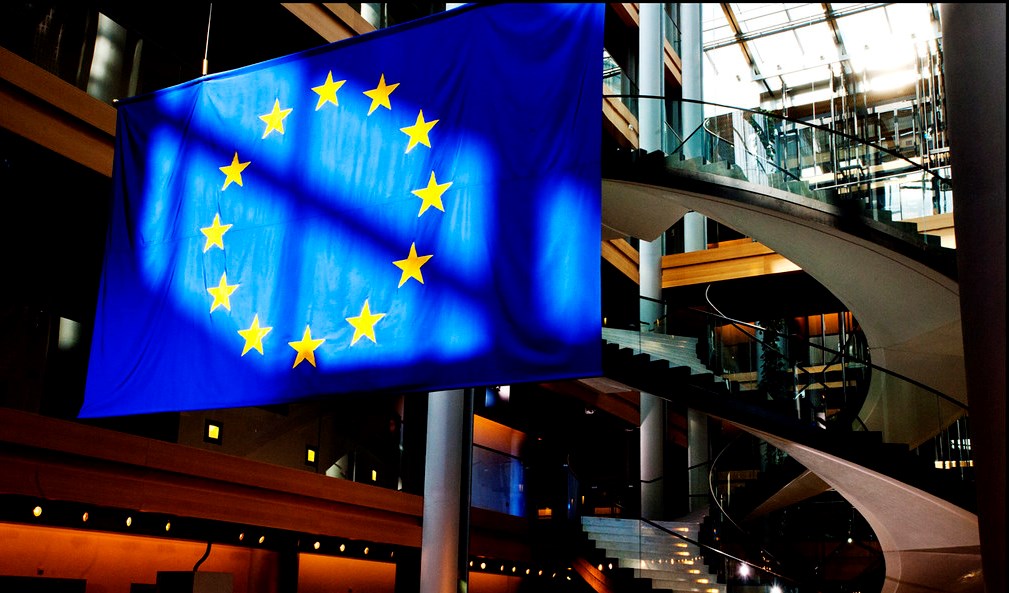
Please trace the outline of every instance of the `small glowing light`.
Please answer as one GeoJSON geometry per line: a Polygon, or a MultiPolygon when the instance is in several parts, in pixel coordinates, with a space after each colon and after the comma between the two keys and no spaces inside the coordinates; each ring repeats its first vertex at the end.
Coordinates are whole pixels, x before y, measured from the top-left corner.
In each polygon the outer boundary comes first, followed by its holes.
{"type": "Polygon", "coordinates": [[[771,588],[769,593],[783,593],[781,587],[777,585],[775,585],[771,588]]]}
{"type": "Polygon", "coordinates": [[[83,522],[87,522],[89,519],[89,514],[88,512],[84,512],[82,516],[82,520],[83,522]]]}
{"type": "Polygon", "coordinates": [[[696,580],[696,582],[700,584],[707,584],[710,582],[708,578],[701,578],[696,580]]]}
{"type": "Polygon", "coordinates": [[[686,559],[688,560],[683,560],[683,564],[688,565],[693,565],[694,563],[695,562],[691,559],[686,559]]]}
{"type": "Polygon", "coordinates": [[[504,572],[505,568],[506,567],[502,564],[500,567],[500,571],[503,572],[504,572]]]}
{"type": "Polygon", "coordinates": [[[598,570],[601,571],[605,570],[604,569],[603,563],[602,565],[601,562],[598,566],[598,570]]]}
{"type": "Polygon", "coordinates": [[[474,564],[475,563],[471,560],[469,563],[469,565],[471,568],[474,564]]]}
{"type": "Polygon", "coordinates": [[[745,577],[750,574],[750,569],[749,565],[744,563],[739,565],[738,572],[739,576],[745,577]]]}
{"type": "Polygon", "coordinates": [[[612,563],[610,563],[609,562],[608,567],[611,571],[613,568],[613,567],[612,563]]]}
{"type": "Polygon", "coordinates": [[[132,517],[130,516],[129,515],[126,519],[125,523],[127,527],[130,527],[132,524],[132,517]]]}
{"type": "Polygon", "coordinates": [[[219,440],[221,427],[217,424],[209,423],[207,426],[207,438],[213,440],[219,440]]]}
{"type": "Polygon", "coordinates": [[[261,536],[258,541],[259,544],[263,544],[265,541],[265,536],[261,536]]]}
{"type": "Polygon", "coordinates": [[[514,573],[517,571],[517,567],[515,566],[513,566],[511,572],[514,573]]]}
{"type": "Polygon", "coordinates": [[[242,533],[240,533],[238,537],[239,541],[243,541],[245,536],[244,532],[242,533]]]}
{"type": "Polygon", "coordinates": [[[369,552],[369,548],[367,547],[365,547],[363,551],[363,552],[366,556],[369,552]]]}
{"type": "Polygon", "coordinates": [[[480,565],[480,569],[482,570],[486,569],[486,564],[485,562],[481,562],[480,565]]]}
{"type": "Polygon", "coordinates": [[[170,522],[166,522],[165,529],[166,532],[169,532],[171,528],[171,522],[169,521],[170,522]]]}
{"type": "Polygon", "coordinates": [[[371,476],[372,481],[377,481],[377,471],[372,469],[371,476]]]}
{"type": "Polygon", "coordinates": [[[342,552],[344,552],[346,548],[345,544],[341,544],[339,547],[339,551],[342,552]]]}
{"type": "Polygon", "coordinates": [[[543,569],[539,570],[537,574],[538,576],[542,576],[543,574],[543,570],[541,570],[543,569]]]}
{"type": "Polygon", "coordinates": [[[847,541],[848,545],[849,544],[853,543],[853,538],[849,536],[846,541],[847,541]]]}
{"type": "Polygon", "coordinates": [[[314,541],[313,547],[315,550],[319,550],[321,546],[321,542],[317,541],[315,543],[314,541]]]}
{"type": "Polygon", "coordinates": [[[691,553],[688,551],[678,551],[674,553],[679,556],[691,556],[691,553]]]}
{"type": "Polygon", "coordinates": [[[684,548],[686,548],[690,545],[688,544],[683,542],[679,542],[675,544],[675,547],[684,548]]]}
{"type": "Polygon", "coordinates": [[[705,590],[706,592],[707,593],[720,593],[718,588],[710,588],[705,590]]]}
{"type": "Polygon", "coordinates": [[[32,514],[36,517],[37,517],[41,516],[42,512],[42,507],[40,506],[35,506],[32,511],[32,514]]]}
{"type": "Polygon", "coordinates": [[[701,571],[698,569],[690,569],[686,572],[688,572],[688,574],[700,574],[701,571]]]}
{"type": "Polygon", "coordinates": [[[527,568],[525,572],[526,575],[530,575],[531,571],[532,570],[527,568]]]}
{"type": "Polygon", "coordinates": [[[315,463],[316,459],[316,453],[315,449],[311,448],[307,448],[306,453],[306,461],[309,463],[315,463]]]}

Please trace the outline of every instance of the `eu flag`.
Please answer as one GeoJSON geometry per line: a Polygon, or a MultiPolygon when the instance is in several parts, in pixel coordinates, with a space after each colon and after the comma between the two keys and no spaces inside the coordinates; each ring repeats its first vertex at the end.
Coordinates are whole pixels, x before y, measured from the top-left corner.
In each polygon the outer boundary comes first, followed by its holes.
{"type": "Polygon", "coordinates": [[[602,4],[503,4],[465,7],[422,20],[187,83],[119,104],[113,180],[114,192],[82,417],[272,404],[347,392],[432,390],[600,375],[600,172],[602,4]]]}

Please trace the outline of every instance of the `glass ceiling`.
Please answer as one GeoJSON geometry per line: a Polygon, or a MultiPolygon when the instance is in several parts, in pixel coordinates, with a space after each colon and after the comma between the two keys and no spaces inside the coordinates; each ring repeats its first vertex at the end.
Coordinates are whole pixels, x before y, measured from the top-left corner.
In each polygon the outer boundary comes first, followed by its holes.
{"type": "Polygon", "coordinates": [[[915,55],[940,36],[937,5],[930,3],[833,3],[829,4],[769,3],[702,3],[704,51],[705,55],[704,90],[706,100],[741,107],[782,108],[782,89],[793,95],[809,93],[807,99],[829,96],[831,70],[863,80],[864,90],[879,90],[913,82],[916,76],[915,55]]]}

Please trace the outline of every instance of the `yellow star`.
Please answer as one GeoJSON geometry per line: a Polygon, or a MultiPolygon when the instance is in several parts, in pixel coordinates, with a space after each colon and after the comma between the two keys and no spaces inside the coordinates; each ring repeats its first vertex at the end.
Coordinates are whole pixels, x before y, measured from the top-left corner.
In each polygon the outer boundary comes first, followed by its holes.
{"type": "Polygon", "coordinates": [[[297,367],[302,361],[307,360],[314,368],[316,365],[314,352],[326,339],[312,339],[309,327],[307,325],[305,331],[301,340],[296,342],[289,342],[289,345],[297,351],[297,355],[292,368],[297,367]]]}
{"type": "Polygon", "coordinates": [[[373,343],[377,343],[374,331],[374,326],[385,314],[381,313],[375,314],[371,313],[367,298],[359,316],[345,318],[349,323],[354,326],[355,330],[352,340],[351,347],[363,336],[368,337],[373,343]]]}
{"type": "Polygon", "coordinates": [[[419,218],[429,207],[433,206],[443,212],[445,212],[441,198],[444,192],[451,186],[453,182],[449,182],[442,184],[438,184],[436,178],[435,173],[432,171],[428,184],[425,188],[414,190],[410,192],[419,197],[423,200],[418,216],[419,218]]]}
{"type": "Polygon", "coordinates": [[[223,305],[225,309],[231,311],[230,302],[230,296],[241,284],[231,285],[227,284],[226,272],[221,275],[220,284],[216,287],[209,287],[207,290],[214,298],[210,311],[211,313],[218,307],[223,305]]]}
{"type": "Polygon", "coordinates": [[[393,261],[395,265],[403,270],[400,281],[398,286],[400,287],[412,277],[422,284],[424,283],[421,268],[433,255],[418,256],[414,243],[412,243],[408,258],[403,260],[393,261]]]}
{"type": "Polygon", "coordinates": [[[414,125],[402,128],[400,130],[409,136],[409,142],[405,153],[409,153],[416,144],[420,143],[430,148],[430,142],[428,137],[428,133],[439,120],[433,120],[427,123],[424,119],[423,112],[424,111],[420,110],[414,125]]]}
{"type": "Polygon", "coordinates": [[[215,214],[213,222],[210,227],[204,227],[199,230],[207,237],[203,251],[205,254],[211,247],[215,245],[223,250],[223,235],[233,226],[232,224],[224,225],[220,224],[219,214],[215,214]]]}
{"type": "Polygon", "coordinates": [[[333,81],[331,70],[327,76],[326,82],[322,86],[312,87],[312,90],[320,96],[315,110],[319,110],[325,103],[329,102],[335,105],[339,105],[336,93],[344,84],[347,80],[333,81]]]}
{"type": "Polygon", "coordinates": [[[267,114],[258,117],[266,123],[266,128],[262,137],[264,139],[273,131],[275,130],[282,134],[284,133],[283,121],[291,112],[293,108],[283,109],[280,108],[279,99],[276,99],[272,111],[267,114]]]}
{"type": "Polygon", "coordinates": [[[231,164],[219,168],[226,176],[226,177],[222,190],[223,191],[233,182],[237,183],[240,187],[243,185],[241,174],[250,163],[251,162],[240,163],[237,152],[236,150],[231,164]]]}
{"type": "Polygon", "coordinates": [[[238,330],[238,332],[245,340],[245,345],[241,355],[244,356],[250,349],[256,349],[261,355],[264,354],[262,342],[264,336],[272,330],[272,327],[259,327],[258,313],[256,314],[251,326],[247,329],[243,330],[238,330]]]}
{"type": "Polygon", "coordinates": [[[377,88],[363,92],[372,100],[368,114],[369,116],[380,104],[391,111],[391,105],[389,99],[390,94],[398,87],[400,83],[395,83],[391,85],[386,85],[384,78],[384,74],[381,74],[377,88]]]}

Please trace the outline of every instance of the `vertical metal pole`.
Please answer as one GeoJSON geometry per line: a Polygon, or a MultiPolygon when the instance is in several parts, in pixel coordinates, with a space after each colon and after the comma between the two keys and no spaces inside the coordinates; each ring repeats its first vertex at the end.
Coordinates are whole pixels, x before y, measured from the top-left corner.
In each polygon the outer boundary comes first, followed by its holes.
{"type": "Polygon", "coordinates": [[[207,31],[206,35],[205,50],[204,57],[202,63],[202,75],[204,76],[208,74],[208,59],[209,43],[210,31],[212,12],[212,3],[210,3],[208,14],[207,31]]]}

